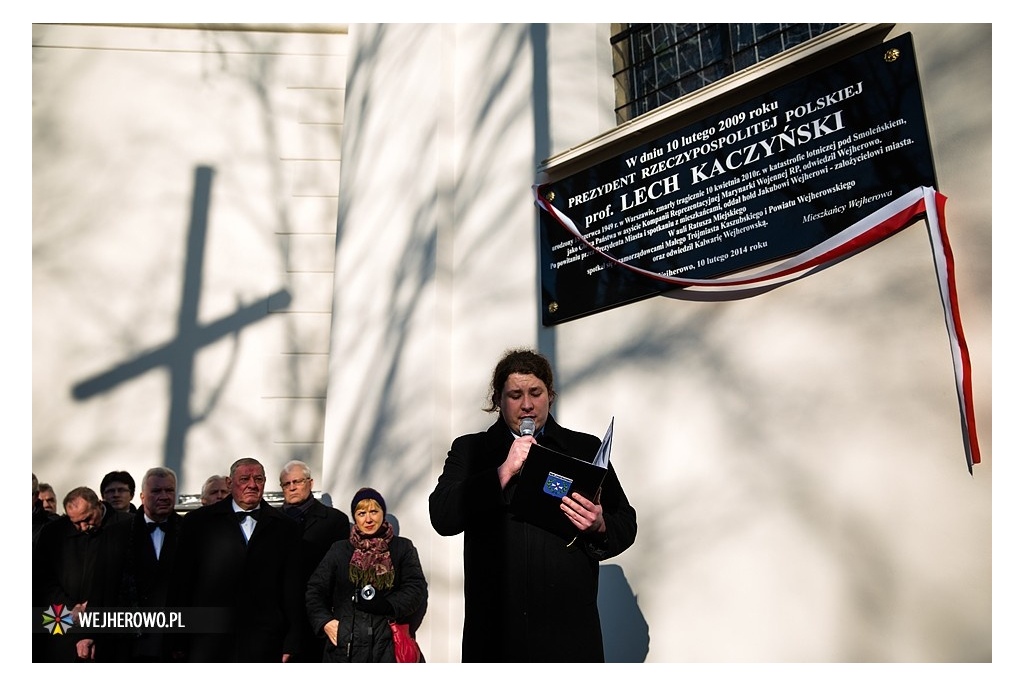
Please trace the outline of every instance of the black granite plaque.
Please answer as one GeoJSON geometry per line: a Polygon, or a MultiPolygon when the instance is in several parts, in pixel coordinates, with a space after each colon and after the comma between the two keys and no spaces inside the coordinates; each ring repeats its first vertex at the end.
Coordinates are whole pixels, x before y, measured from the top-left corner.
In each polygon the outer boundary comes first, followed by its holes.
{"type": "Polygon", "coordinates": [[[670,277],[702,279],[713,278],[776,261],[811,248],[916,187],[937,187],[911,36],[907,33],[813,74],[565,178],[537,187],[537,196],[550,203],[556,214],[540,209],[542,315],[543,325],[553,325],[679,287],[634,271],[630,267],[670,277]],[[563,223],[571,222],[586,240],[578,239],[563,223]]]}

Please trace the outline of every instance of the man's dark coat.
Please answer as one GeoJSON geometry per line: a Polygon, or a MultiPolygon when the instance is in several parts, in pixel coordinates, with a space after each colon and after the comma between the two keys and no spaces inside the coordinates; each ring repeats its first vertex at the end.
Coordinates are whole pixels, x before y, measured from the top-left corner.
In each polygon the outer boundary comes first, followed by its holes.
{"type": "MultiPolygon", "coordinates": [[[[103,605],[127,609],[174,610],[170,603],[169,594],[183,518],[178,512],[172,512],[164,523],[164,535],[159,560],[145,519],[144,510],[140,508],[126,520],[119,522],[110,532],[118,537],[120,548],[126,550],[115,573],[121,579],[117,587],[107,587],[106,592],[114,594],[103,598],[103,605]]],[[[117,661],[172,661],[171,643],[166,634],[156,631],[140,631],[107,636],[97,643],[97,661],[104,650],[112,650],[117,661]]]]}
{"type": "MultiPolygon", "coordinates": [[[[502,491],[497,473],[515,439],[501,417],[485,432],[456,438],[428,504],[432,525],[440,535],[464,534],[465,615],[462,658],[464,662],[603,662],[603,643],[597,603],[599,562],[623,552],[634,542],[637,530],[636,516],[610,464],[600,497],[608,533],[596,540],[580,536],[569,545],[564,538],[512,516],[508,507],[518,476],[502,491]]],[[[597,437],[563,428],[550,417],[537,441],[555,450],[591,461],[601,443],[597,437]]]]}
{"type": "MultiPolygon", "coordinates": [[[[297,518],[302,527],[301,576],[305,585],[327,552],[334,543],[348,538],[350,531],[349,519],[346,514],[313,498],[313,500],[302,516],[297,518]]],[[[323,637],[318,635],[304,622],[302,645],[297,660],[305,662],[321,662],[325,646],[323,637]]],[[[283,511],[290,516],[289,508],[285,507],[283,511]]],[[[296,507],[292,512],[297,513],[296,507]]]]}
{"type": "MultiPolygon", "coordinates": [[[[71,609],[77,604],[88,602],[90,608],[98,608],[119,585],[120,577],[116,571],[124,554],[124,548],[119,537],[110,533],[121,522],[130,520],[131,515],[104,506],[104,515],[99,526],[87,533],[78,530],[66,514],[43,526],[33,550],[33,607],[44,610],[56,605],[71,609]]],[[[84,637],[94,637],[73,626],[64,636],[37,633],[33,641],[33,661],[76,661],[75,642],[84,637]]]]}
{"type": "Polygon", "coordinates": [[[332,545],[336,542],[349,537],[350,527],[348,516],[343,512],[335,508],[327,506],[315,498],[299,521],[302,527],[302,570],[304,581],[308,579],[332,545]]]}
{"type": "Polygon", "coordinates": [[[37,500],[33,505],[32,516],[32,536],[33,548],[37,541],[42,528],[46,524],[59,518],[59,516],[44,509],[41,501],[37,500]]]}
{"type": "Polygon", "coordinates": [[[218,502],[192,511],[184,517],[175,564],[171,601],[186,609],[185,627],[195,630],[189,623],[202,615],[202,627],[210,631],[201,635],[190,631],[179,644],[186,660],[196,662],[280,662],[283,654],[296,654],[300,647],[301,632],[304,628],[304,580],[300,572],[300,535],[297,523],[261,499],[259,520],[247,544],[229,497],[218,502]]]}

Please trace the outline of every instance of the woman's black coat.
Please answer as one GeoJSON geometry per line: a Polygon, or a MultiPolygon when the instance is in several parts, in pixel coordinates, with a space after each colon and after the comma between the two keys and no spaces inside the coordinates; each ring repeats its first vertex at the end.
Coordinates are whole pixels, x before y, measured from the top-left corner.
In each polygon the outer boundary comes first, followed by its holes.
{"type": "Polygon", "coordinates": [[[393,615],[382,615],[369,613],[359,608],[353,599],[360,588],[356,588],[348,578],[349,564],[355,548],[348,539],[334,543],[310,578],[307,585],[306,600],[307,613],[312,627],[318,636],[324,636],[323,628],[331,619],[338,619],[338,646],[333,645],[327,638],[323,658],[325,662],[395,662],[393,641],[389,620],[407,624],[422,616],[427,599],[427,585],[415,547],[409,539],[396,536],[388,544],[395,572],[394,586],[390,589],[376,588],[379,597],[385,599],[393,609],[393,615]]]}

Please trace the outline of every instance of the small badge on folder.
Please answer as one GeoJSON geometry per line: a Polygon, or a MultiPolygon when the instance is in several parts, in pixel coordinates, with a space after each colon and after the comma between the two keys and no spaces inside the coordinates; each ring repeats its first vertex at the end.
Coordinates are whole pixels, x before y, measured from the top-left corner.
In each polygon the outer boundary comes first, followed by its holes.
{"type": "Polygon", "coordinates": [[[560,499],[568,494],[573,479],[564,477],[553,472],[549,472],[543,490],[547,494],[556,497],[560,499]]]}

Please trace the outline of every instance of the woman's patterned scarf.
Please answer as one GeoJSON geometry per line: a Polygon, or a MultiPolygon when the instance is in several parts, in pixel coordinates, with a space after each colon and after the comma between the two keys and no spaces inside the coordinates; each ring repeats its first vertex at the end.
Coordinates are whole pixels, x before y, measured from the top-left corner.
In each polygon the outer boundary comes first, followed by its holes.
{"type": "Polygon", "coordinates": [[[393,586],[395,573],[389,549],[389,543],[394,536],[390,523],[385,521],[373,535],[365,536],[358,531],[357,526],[353,525],[349,539],[354,548],[349,567],[349,578],[357,588],[370,583],[377,589],[387,589],[393,586]]]}

